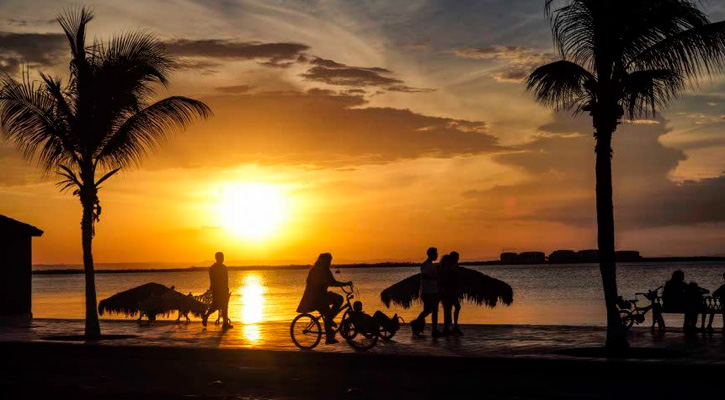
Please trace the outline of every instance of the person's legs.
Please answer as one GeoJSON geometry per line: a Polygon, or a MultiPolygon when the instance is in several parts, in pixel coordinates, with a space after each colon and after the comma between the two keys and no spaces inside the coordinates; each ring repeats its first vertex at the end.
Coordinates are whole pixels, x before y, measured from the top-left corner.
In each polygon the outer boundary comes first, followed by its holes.
{"type": "Polygon", "coordinates": [[[444,318],[444,324],[443,333],[449,333],[452,322],[452,309],[453,305],[449,298],[445,298],[442,302],[444,318]]]}
{"type": "Polygon", "coordinates": [[[223,319],[223,328],[228,328],[226,329],[232,328],[232,326],[228,318],[228,306],[230,297],[231,296],[227,295],[224,300],[222,307],[220,311],[221,314],[223,319]]]}
{"type": "Polygon", "coordinates": [[[458,323],[461,306],[458,298],[456,298],[453,304],[454,309],[453,322],[453,332],[458,334],[462,334],[459,327],[458,323]]]}
{"type": "Polygon", "coordinates": [[[431,294],[431,308],[432,306],[431,315],[431,321],[432,325],[431,332],[434,337],[441,335],[437,328],[438,322],[438,317],[439,299],[438,294],[431,294]]]}
{"type": "Polygon", "coordinates": [[[330,310],[330,314],[332,321],[340,311],[344,302],[344,298],[340,295],[336,293],[332,292],[327,292],[327,304],[331,306],[330,310]]]}

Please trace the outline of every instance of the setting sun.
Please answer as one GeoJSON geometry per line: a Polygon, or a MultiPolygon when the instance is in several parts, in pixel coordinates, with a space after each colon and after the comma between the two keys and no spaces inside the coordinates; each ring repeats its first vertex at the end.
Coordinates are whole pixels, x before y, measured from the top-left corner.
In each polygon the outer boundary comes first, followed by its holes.
{"type": "Polygon", "coordinates": [[[237,236],[248,240],[259,241],[267,239],[279,232],[282,225],[289,216],[289,201],[281,188],[269,184],[247,183],[245,184],[232,184],[225,186],[222,190],[217,207],[219,222],[225,229],[237,236]]]}

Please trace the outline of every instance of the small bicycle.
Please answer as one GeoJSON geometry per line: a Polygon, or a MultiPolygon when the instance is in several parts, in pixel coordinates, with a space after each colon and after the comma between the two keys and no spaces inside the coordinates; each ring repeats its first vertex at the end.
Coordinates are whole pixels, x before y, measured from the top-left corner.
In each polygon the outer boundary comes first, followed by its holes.
{"type": "Polygon", "coordinates": [[[661,311],[661,305],[657,303],[658,291],[663,287],[661,286],[653,290],[650,290],[646,293],[635,293],[635,296],[644,296],[651,303],[647,306],[641,307],[637,306],[639,299],[623,300],[621,296],[618,299],[617,304],[620,310],[620,319],[623,327],[628,330],[636,323],[638,325],[644,323],[646,313],[651,310],[653,311],[653,317],[652,330],[658,324],[659,330],[663,330],[665,326],[661,311]]]}
{"type": "MultiPolygon", "coordinates": [[[[290,327],[290,333],[293,343],[300,349],[307,350],[315,348],[320,342],[322,338],[327,332],[323,329],[324,323],[324,318],[321,313],[316,311],[311,313],[302,313],[296,316],[293,320],[290,327]]],[[[366,350],[375,346],[380,336],[380,332],[367,333],[359,332],[355,325],[350,319],[350,313],[352,309],[352,303],[354,287],[351,285],[349,291],[342,287],[340,288],[345,295],[346,301],[338,313],[342,313],[341,321],[336,331],[333,327],[334,332],[339,333],[348,343],[352,347],[358,350],[366,350]]],[[[391,338],[394,333],[390,334],[386,332],[387,338],[391,338]]]]}

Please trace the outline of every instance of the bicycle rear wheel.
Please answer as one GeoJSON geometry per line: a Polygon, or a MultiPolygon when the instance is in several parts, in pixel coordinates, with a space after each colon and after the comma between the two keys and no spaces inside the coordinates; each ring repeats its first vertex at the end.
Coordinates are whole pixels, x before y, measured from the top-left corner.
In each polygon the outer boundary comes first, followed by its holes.
{"type": "Polygon", "coordinates": [[[630,311],[626,310],[620,310],[620,319],[623,327],[627,330],[633,325],[634,321],[634,317],[630,311]]]}
{"type": "Polygon", "coordinates": [[[317,346],[321,340],[323,333],[319,320],[312,315],[307,313],[303,313],[294,318],[290,327],[290,333],[293,343],[300,349],[308,350],[317,346]]]}

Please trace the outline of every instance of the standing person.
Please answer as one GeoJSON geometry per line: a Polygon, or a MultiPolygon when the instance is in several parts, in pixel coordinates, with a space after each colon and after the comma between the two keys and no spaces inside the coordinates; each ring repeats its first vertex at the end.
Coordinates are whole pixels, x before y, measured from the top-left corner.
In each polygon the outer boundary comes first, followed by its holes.
{"type": "Polygon", "coordinates": [[[344,282],[337,281],[334,277],[330,269],[332,258],[331,253],[322,253],[309,271],[306,281],[305,291],[297,309],[297,313],[304,313],[312,311],[319,311],[323,316],[326,334],[326,344],[333,344],[338,342],[335,338],[335,332],[333,329],[335,316],[338,314],[344,301],[343,297],[336,293],[328,291],[328,287],[335,287],[352,286],[352,281],[344,282]]]}
{"type": "Polygon", "coordinates": [[[227,268],[224,264],[224,254],[218,251],[215,255],[216,262],[209,268],[210,285],[212,294],[212,303],[208,311],[202,317],[202,325],[206,326],[209,315],[218,310],[223,318],[222,329],[230,329],[233,327],[230,323],[228,317],[228,305],[230,294],[228,282],[228,272],[227,268]]]}
{"type": "Polygon", "coordinates": [[[458,271],[460,256],[458,252],[453,251],[448,255],[448,259],[445,266],[443,260],[441,260],[442,285],[442,289],[441,301],[443,302],[444,316],[444,326],[443,335],[452,334],[461,335],[463,334],[459,327],[458,322],[461,305],[459,300],[460,294],[458,271]],[[453,325],[451,330],[451,313],[453,310],[453,325]]]}
{"type": "Polygon", "coordinates": [[[432,325],[431,336],[436,337],[442,336],[441,332],[437,330],[439,298],[439,280],[438,268],[434,263],[438,258],[438,252],[436,248],[432,247],[427,250],[427,259],[421,264],[421,285],[420,289],[423,302],[423,310],[415,320],[411,322],[411,328],[414,335],[421,335],[425,324],[425,318],[431,314],[431,321],[432,325]]]}

